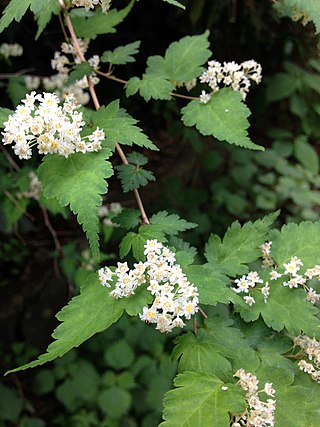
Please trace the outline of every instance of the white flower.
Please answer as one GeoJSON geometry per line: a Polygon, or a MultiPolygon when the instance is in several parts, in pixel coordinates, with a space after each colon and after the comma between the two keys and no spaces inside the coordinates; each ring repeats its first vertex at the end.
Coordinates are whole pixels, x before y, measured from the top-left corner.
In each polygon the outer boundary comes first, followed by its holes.
{"type": "Polygon", "coordinates": [[[278,272],[274,270],[270,272],[270,280],[276,280],[281,277],[282,277],[282,274],[278,273],[278,272]]]}
{"type": "Polygon", "coordinates": [[[211,97],[211,95],[207,93],[203,90],[202,91],[200,95],[200,103],[205,104],[206,104],[210,101],[211,97]]]}
{"type": "Polygon", "coordinates": [[[254,298],[250,296],[244,296],[243,298],[246,304],[249,304],[247,305],[252,306],[255,302],[254,298]]]}
{"type": "Polygon", "coordinates": [[[273,397],[274,397],[275,391],[273,387],[272,388],[273,384],[271,383],[265,383],[264,390],[264,391],[268,396],[273,397]]]}

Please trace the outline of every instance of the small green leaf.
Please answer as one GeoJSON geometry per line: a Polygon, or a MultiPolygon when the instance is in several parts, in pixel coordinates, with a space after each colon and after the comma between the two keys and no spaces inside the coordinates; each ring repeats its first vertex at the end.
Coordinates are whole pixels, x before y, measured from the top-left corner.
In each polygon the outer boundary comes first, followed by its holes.
{"type": "Polygon", "coordinates": [[[108,347],[105,353],[104,358],[106,363],[113,368],[120,370],[126,368],[130,366],[134,360],[134,353],[131,347],[127,343],[125,340],[121,340],[108,347]]]}
{"type": "Polygon", "coordinates": [[[37,40],[47,25],[50,21],[52,16],[52,14],[57,15],[58,15],[61,10],[61,8],[57,0],[51,0],[48,4],[41,9],[35,16],[38,26],[38,30],[35,39],[37,40]]]}
{"type": "Polygon", "coordinates": [[[197,224],[181,219],[178,215],[174,214],[169,214],[165,211],[160,211],[152,216],[150,219],[150,224],[157,225],[163,228],[164,233],[171,235],[175,235],[186,230],[191,229],[197,227],[197,224]]]}
{"type": "Polygon", "coordinates": [[[146,156],[142,155],[141,153],[135,152],[131,152],[131,153],[127,155],[127,160],[128,158],[129,163],[139,166],[143,166],[147,164],[148,160],[146,156]]]}
{"type": "Polygon", "coordinates": [[[128,164],[124,164],[115,167],[118,173],[117,175],[121,182],[122,187],[124,192],[128,192],[143,186],[147,185],[149,181],[155,181],[155,178],[152,172],[133,165],[128,164]]]}
{"type": "Polygon", "coordinates": [[[102,54],[101,58],[101,62],[108,62],[111,64],[116,65],[120,65],[128,63],[135,62],[135,58],[132,56],[138,53],[140,45],[140,41],[136,41],[136,42],[131,43],[124,46],[117,47],[114,51],[106,51],[102,54]]]}
{"type": "Polygon", "coordinates": [[[119,419],[127,413],[130,408],[131,404],[131,395],[127,391],[115,386],[103,391],[102,391],[98,397],[98,404],[101,411],[106,414],[111,418],[115,419],[119,419]]]}
{"type": "Polygon", "coordinates": [[[161,76],[154,75],[150,73],[148,74],[144,74],[141,79],[134,77],[129,80],[125,87],[126,89],[126,95],[130,96],[134,94],[139,90],[141,96],[147,101],[151,99],[162,100],[170,100],[171,96],[170,94],[175,88],[174,84],[161,76]]]}
{"type": "Polygon", "coordinates": [[[112,101],[107,107],[101,107],[97,112],[92,113],[92,120],[94,125],[100,127],[105,131],[107,143],[112,144],[118,143],[131,146],[134,144],[154,150],[159,150],[149,139],[136,124],[137,124],[137,120],[128,115],[126,111],[119,107],[119,100],[112,101]]]}
{"type": "Polygon", "coordinates": [[[6,108],[0,107],[0,128],[4,128],[4,124],[3,123],[7,121],[9,116],[10,115],[14,113],[15,112],[11,110],[6,108]]]}
{"type": "Polygon", "coordinates": [[[180,8],[185,9],[185,6],[183,5],[179,2],[175,0],[162,0],[164,1],[180,8]]]}
{"type": "Polygon", "coordinates": [[[130,208],[125,208],[115,217],[113,219],[114,222],[124,228],[128,229],[135,228],[140,222],[139,217],[140,219],[140,212],[138,209],[130,208]]]}
{"type": "Polygon", "coordinates": [[[311,171],[315,175],[317,175],[319,171],[319,160],[318,155],[315,149],[303,138],[298,138],[294,144],[294,148],[295,156],[297,159],[306,169],[311,171]]]}
{"type": "Polygon", "coordinates": [[[92,73],[93,69],[93,67],[87,62],[82,62],[80,63],[75,65],[68,78],[66,85],[70,85],[74,83],[78,80],[81,80],[84,76],[88,76],[92,73]]]}
{"type": "Polygon", "coordinates": [[[228,88],[220,90],[212,95],[210,100],[207,104],[203,104],[196,100],[191,101],[188,105],[181,110],[183,123],[187,126],[195,126],[201,134],[207,136],[211,135],[220,140],[246,148],[257,150],[264,150],[264,148],[255,144],[249,139],[247,129],[249,125],[247,118],[250,114],[250,111],[242,101],[240,94],[228,88]]]}

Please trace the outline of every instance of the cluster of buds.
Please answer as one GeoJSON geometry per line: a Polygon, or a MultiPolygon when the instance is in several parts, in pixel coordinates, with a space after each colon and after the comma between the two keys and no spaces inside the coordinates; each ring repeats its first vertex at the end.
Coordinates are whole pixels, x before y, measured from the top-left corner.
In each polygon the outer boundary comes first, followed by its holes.
{"type": "Polygon", "coordinates": [[[15,57],[20,56],[23,54],[23,50],[22,46],[16,43],[13,44],[3,43],[0,46],[0,57],[7,59],[10,57],[15,57]]]}
{"type": "Polygon", "coordinates": [[[262,252],[262,265],[264,268],[271,267],[274,265],[274,261],[271,255],[271,250],[272,242],[270,241],[268,242],[266,242],[260,246],[260,248],[262,252]]]}
{"type": "Polygon", "coordinates": [[[145,245],[145,250],[146,262],[134,264],[134,269],[130,270],[126,262],[117,264],[117,268],[114,272],[108,267],[101,268],[98,272],[100,283],[105,286],[111,287],[111,282],[116,282],[114,288],[109,294],[116,299],[133,295],[138,287],[143,284],[146,284],[148,290],[154,298],[151,307],[143,307],[143,311],[139,316],[142,321],[155,324],[157,329],[161,332],[170,332],[173,328],[178,327],[182,328],[185,324],[182,318],[189,319],[198,311],[198,304],[199,302],[197,289],[194,285],[190,283],[179,265],[175,263],[175,255],[171,250],[156,240],[148,240],[145,245]]]}
{"type": "Polygon", "coordinates": [[[320,344],[315,338],[311,338],[305,335],[301,335],[293,338],[294,344],[300,347],[303,351],[298,355],[307,356],[310,363],[303,359],[299,361],[298,365],[301,370],[309,374],[314,381],[320,383],[320,344]]]}
{"type": "Polygon", "coordinates": [[[261,77],[262,70],[261,65],[252,59],[238,64],[233,61],[231,62],[224,62],[223,64],[214,60],[208,62],[208,68],[204,71],[200,77],[200,82],[208,84],[211,90],[209,93],[203,90],[200,96],[200,102],[205,104],[211,99],[211,95],[224,87],[230,87],[235,91],[239,91],[244,101],[251,85],[251,80],[258,84],[261,82],[262,76],[261,77]]]}
{"type": "Polygon", "coordinates": [[[106,14],[109,10],[111,5],[111,0],[72,0],[72,4],[77,7],[83,7],[88,11],[95,8],[95,6],[100,5],[101,7],[102,13],[106,14]]]}
{"type": "Polygon", "coordinates": [[[242,389],[246,391],[246,398],[247,408],[245,412],[239,415],[233,415],[231,427],[241,427],[245,426],[250,427],[255,427],[259,426],[264,427],[272,427],[275,425],[274,412],[276,408],[276,400],[272,399],[267,399],[266,402],[262,401],[259,395],[263,393],[267,396],[274,397],[275,393],[272,383],[265,383],[263,389],[259,390],[259,381],[256,376],[249,372],[247,372],[241,368],[233,375],[239,379],[238,383],[242,389]]]}
{"type": "MultiPolygon", "coordinates": [[[[55,52],[51,64],[52,68],[58,72],[50,77],[40,78],[37,76],[25,76],[25,83],[28,90],[38,90],[41,84],[46,92],[55,92],[59,97],[61,101],[66,93],[73,93],[77,102],[80,104],[84,105],[88,103],[90,99],[89,93],[85,91],[88,87],[87,77],[85,76],[71,84],[68,83],[69,73],[74,64],[78,64],[81,62],[76,48],[72,42],[70,43],[63,42],[61,45],[60,50],[55,52]]],[[[98,55],[95,55],[88,59],[88,63],[92,66],[94,70],[97,70],[99,66],[100,59],[98,55]]],[[[85,39],[78,39],[79,44],[81,51],[85,54],[89,46],[89,40],[85,39]]],[[[90,74],[90,79],[93,85],[99,84],[99,79],[95,71],[90,74]]]]}
{"type": "Polygon", "coordinates": [[[234,280],[236,287],[232,288],[236,293],[244,293],[248,294],[243,297],[245,303],[251,306],[255,303],[255,300],[250,293],[253,289],[258,289],[263,293],[265,303],[266,303],[270,292],[269,282],[265,282],[264,286],[260,288],[256,288],[256,285],[264,283],[256,271],[250,271],[248,275],[244,275],[239,279],[234,280]]]}
{"type": "Polygon", "coordinates": [[[65,95],[65,100],[61,107],[59,104],[59,98],[54,94],[49,93],[37,94],[34,91],[22,100],[22,104],[18,105],[15,111],[4,124],[3,141],[4,144],[14,144],[13,149],[16,155],[21,159],[30,159],[32,155],[32,147],[37,146],[39,154],[51,154],[56,153],[65,157],[76,152],[81,152],[83,153],[97,151],[101,150],[101,143],[105,138],[104,130],[97,128],[93,133],[82,138],[80,133],[85,123],[81,112],[76,111],[78,107],[72,94],[65,95]]]}

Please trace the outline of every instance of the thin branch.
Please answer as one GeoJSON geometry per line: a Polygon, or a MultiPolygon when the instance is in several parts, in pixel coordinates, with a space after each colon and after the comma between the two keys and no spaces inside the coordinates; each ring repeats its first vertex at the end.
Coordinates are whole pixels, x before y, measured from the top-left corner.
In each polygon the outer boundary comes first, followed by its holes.
{"type": "Polygon", "coordinates": [[[20,170],[20,167],[18,165],[2,144],[1,145],[1,149],[3,152],[8,161],[15,170],[18,171],[20,170]]]}
{"type": "Polygon", "coordinates": [[[194,334],[196,334],[198,330],[197,324],[196,321],[196,317],[193,317],[193,326],[194,334]]]}
{"type": "Polygon", "coordinates": [[[55,246],[56,251],[59,253],[61,252],[61,245],[56,232],[50,221],[47,210],[46,208],[41,208],[43,214],[44,220],[46,226],[50,232],[53,238],[55,246]]]}
{"type": "MultiPolygon", "coordinates": [[[[65,21],[69,31],[71,37],[79,57],[82,62],[85,62],[85,57],[82,51],[80,46],[71,21],[69,16],[65,14],[65,21]]],[[[136,199],[137,204],[142,216],[142,222],[148,225],[149,221],[147,216],[140,196],[138,190],[134,190],[134,195],[136,199]]],[[[101,107],[95,91],[94,86],[89,76],[87,76],[88,85],[92,100],[97,111],[101,107]]],[[[116,143],[115,147],[121,159],[124,164],[128,164],[128,161],[126,157],[119,144],[116,143]]],[[[66,8],[62,0],[58,0],[63,10],[67,9],[66,8]]]]}
{"type": "Polygon", "coordinates": [[[30,67],[28,68],[22,69],[14,73],[0,73],[0,79],[7,79],[13,77],[17,77],[21,75],[25,74],[31,71],[35,71],[35,69],[34,67],[30,67]]]}
{"type": "Polygon", "coordinates": [[[206,320],[208,317],[204,311],[198,306],[199,311],[206,320]]]}
{"type": "Polygon", "coordinates": [[[15,206],[27,217],[33,222],[35,221],[34,217],[25,210],[14,197],[10,192],[6,191],[4,191],[4,193],[15,206]]]}

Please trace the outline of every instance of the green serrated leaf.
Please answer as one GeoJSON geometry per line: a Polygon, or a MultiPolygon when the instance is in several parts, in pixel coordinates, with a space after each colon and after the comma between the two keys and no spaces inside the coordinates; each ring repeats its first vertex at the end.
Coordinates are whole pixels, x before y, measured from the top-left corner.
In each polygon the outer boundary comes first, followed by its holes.
{"type": "Polygon", "coordinates": [[[295,156],[298,160],[306,169],[311,171],[315,175],[317,175],[319,171],[319,160],[317,152],[304,138],[300,138],[295,141],[294,146],[294,150],[295,156]]]}
{"type": "Polygon", "coordinates": [[[104,130],[106,135],[106,141],[113,144],[118,143],[131,146],[134,144],[154,150],[159,150],[149,139],[136,124],[137,120],[128,115],[125,110],[119,107],[119,100],[115,100],[105,107],[101,107],[98,111],[92,114],[92,120],[94,125],[98,126],[104,130]]]}
{"type": "Polygon", "coordinates": [[[281,231],[276,230],[272,230],[269,237],[272,242],[272,256],[278,266],[290,261],[291,257],[296,256],[302,260],[303,264],[303,269],[311,268],[320,263],[320,253],[319,249],[320,245],[320,222],[311,222],[307,221],[299,224],[293,224],[284,225],[281,229],[281,231]]]}
{"type": "Polygon", "coordinates": [[[87,16],[77,16],[71,15],[71,19],[76,33],[78,37],[88,38],[91,39],[95,39],[97,35],[102,34],[115,33],[116,31],[115,27],[124,20],[131,10],[135,1],[136,0],[132,0],[125,8],[119,11],[115,9],[110,10],[107,14],[103,14],[101,10],[97,10],[93,15],[87,16]]]}
{"type": "Polygon", "coordinates": [[[27,11],[29,7],[34,14],[38,13],[42,8],[46,7],[51,0],[11,0],[8,5],[4,10],[2,16],[0,20],[0,33],[6,28],[8,27],[13,20],[20,22],[20,21],[27,11]]]}
{"type": "Polygon", "coordinates": [[[128,229],[135,228],[140,222],[139,217],[140,219],[140,212],[138,209],[130,208],[125,208],[115,217],[113,219],[114,222],[124,228],[128,229]]]}
{"type": "Polygon", "coordinates": [[[166,393],[164,400],[164,408],[163,417],[165,421],[161,423],[159,427],[186,427],[193,426],[210,427],[214,426],[225,427],[230,427],[230,420],[229,413],[242,413],[246,407],[243,390],[233,384],[225,384],[217,377],[208,373],[188,372],[179,375],[175,378],[174,383],[177,388],[166,393]],[[227,391],[222,389],[223,386],[228,387],[227,391]]]}
{"type": "Polygon", "coordinates": [[[81,294],[71,299],[68,305],[63,308],[56,316],[61,323],[56,329],[52,335],[55,340],[47,349],[46,353],[41,355],[34,361],[7,372],[9,373],[19,371],[38,366],[62,356],[71,349],[77,347],[85,341],[95,334],[104,330],[119,319],[123,311],[121,304],[108,295],[108,290],[101,286],[96,273],[92,273],[86,283],[81,289],[81,294]]]}
{"type": "Polygon", "coordinates": [[[165,211],[160,211],[152,216],[150,219],[150,223],[156,225],[161,226],[166,234],[171,235],[175,235],[186,230],[191,229],[197,227],[197,224],[187,221],[183,219],[179,218],[179,216],[175,214],[169,214],[165,211]]]}
{"type": "Polygon", "coordinates": [[[147,157],[137,152],[131,152],[131,153],[127,155],[127,159],[129,162],[130,163],[135,165],[140,166],[146,165],[148,161],[147,157]]]}
{"type": "Polygon", "coordinates": [[[244,304],[241,306],[237,306],[237,310],[245,321],[254,321],[261,315],[267,326],[279,332],[286,328],[290,335],[294,336],[298,336],[302,331],[308,335],[313,336],[319,339],[320,335],[320,321],[316,316],[320,311],[309,302],[305,300],[306,296],[306,292],[302,289],[290,289],[284,286],[278,281],[274,281],[270,283],[270,294],[267,303],[264,302],[262,294],[255,292],[254,297],[256,302],[253,306],[249,307],[244,304]]]}
{"type": "Polygon", "coordinates": [[[113,51],[106,51],[102,54],[101,58],[101,62],[107,62],[114,65],[120,65],[128,63],[135,62],[135,58],[132,56],[138,53],[141,41],[136,41],[123,46],[119,46],[113,51]]]}
{"type": "Polygon", "coordinates": [[[130,164],[125,164],[114,167],[118,173],[117,175],[121,182],[122,188],[124,192],[128,192],[141,187],[147,185],[149,181],[155,181],[155,178],[152,172],[130,164]]]}
{"type": "Polygon", "coordinates": [[[164,1],[180,8],[185,9],[185,6],[183,5],[179,2],[175,0],[162,0],[164,1]]]}
{"type": "Polygon", "coordinates": [[[93,67],[87,62],[82,62],[80,63],[75,65],[68,78],[66,85],[70,85],[74,83],[78,80],[80,80],[85,76],[89,76],[93,71],[93,67]]]}
{"type": "Polygon", "coordinates": [[[99,257],[99,244],[98,240],[99,224],[98,211],[97,207],[101,205],[102,201],[101,194],[105,194],[107,190],[107,183],[104,179],[110,177],[113,173],[111,164],[105,160],[111,156],[110,150],[104,149],[97,153],[76,153],[71,155],[67,158],[56,154],[45,156],[43,161],[38,170],[38,176],[42,184],[43,193],[46,198],[56,198],[62,207],[70,204],[70,208],[77,216],[78,221],[83,227],[89,241],[93,256],[98,259],[99,257]]]}
{"type": "Polygon", "coordinates": [[[181,110],[183,123],[187,126],[195,126],[201,134],[207,136],[211,135],[220,140],[246,148],[257,150],[264,150],[264,148],[255,144],[249,139],[247,130],[249,126],[247,118],[250,114],[250,111],[242,101],[240,94],[228,88],[220,90],[212,95],[211,99],[207,104],[203,104],[196,100],[191,101],[188,105],[181,110]]]}
{"type": "Polygon", "coordinates": [[[4,123],[8,119],[9,115],[13,114],[15,112],[11,110],[6,108],[0,107],[0,128],[4,128],[3,122],[4,123]]]}
{"type": "Polygon", "coordinates": [[[135,94],[139,90],[140,95],[147,101],[151,99],[162,100],[171,100],[171,95],[170,93],[174,90],[175,86],[172,82],[161,76],[150,74],[144,74],[141,79],[134,77],[129,80],[125,87],[126,89],[126,95],[129,96],[135,94]]]}
{"type": "Polygon", "coordinates": [[[261,256],[261,249],[259,248],[265,241],[270,227],[280,213],[276,212],[265,217],[253,223],[249,222],[242,226],[236,221],[229,227],[222,241],[218,235],[211,235],[205,249],[205,255],[209,263],[212,267],[217,266],[228,275],[232,277],[242,274],[246,274],[248,271],[247,263],[253,262],[261,256]]]}
{"type": "Polygon", "coordinates": [[[57,15],[58,15],[61,10],[61,8],[57,0],[51,0],[46,6],[42,7],[42,8],[35,16],[38,26],[38,30],[35,39],[37,40],[47,25],[50,21],[52,16],[52,14],[57,15]]]}

